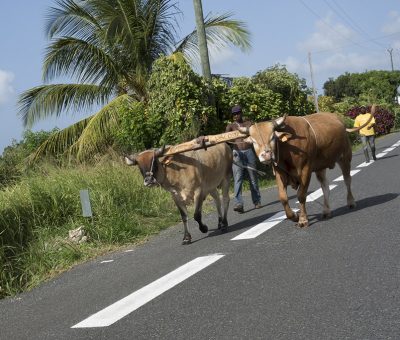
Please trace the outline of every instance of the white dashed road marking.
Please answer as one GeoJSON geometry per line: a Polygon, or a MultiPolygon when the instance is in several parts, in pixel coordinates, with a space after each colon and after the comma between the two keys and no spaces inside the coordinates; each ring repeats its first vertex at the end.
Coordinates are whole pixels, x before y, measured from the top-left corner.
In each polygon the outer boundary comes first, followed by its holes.
{"type": "MultiPolygon", "coordinates": [[[[362,170],[357,169],[355,170],[351,170],[350,172],[350,176],[352,176],[359,172],[360,171],[362,170]]],[[[334,182],[338,181],[342,181],[344,180],[343,175],[333,180],[334,182]]]]}
{"type": "Polygon", "coordinates": [[[231,239],[232,241],[236,240],[251,239],[256,237],[274,226],[282,221],[286,219],[286,215],[284,211],[281,211],[263,222],[255,226],[243,233],[231,239]]]}
{"type": "Polygon", "coordinates": [[[223,254],[213,254],[211,255],[197,258],[189,262],[155,281],[120,300],[71,327],[74,328],[81,328],[104,327],[109,326],[137,309],[181,282],[205,268],[218,260],[224,256],[223,254]]]}

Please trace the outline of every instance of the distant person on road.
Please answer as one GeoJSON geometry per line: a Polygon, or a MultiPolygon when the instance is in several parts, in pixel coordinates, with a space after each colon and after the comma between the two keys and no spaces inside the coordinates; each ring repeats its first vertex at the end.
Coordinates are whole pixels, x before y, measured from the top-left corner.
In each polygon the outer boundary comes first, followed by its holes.
{"type": "Polygon", "coordinates": [[[363,107],[361,113],[355,118],[354,127],[359,127],[368,121],[372,114],[372,118],[370,122],[366,127],[362,128],[359,132],[361,139],[363,147],[364,155],[365,155],[366,163],[369,163],[370,160],[368,150],[368,144],[370,148],[373,160],[376,160],[375,149],[375,132],[374,127],[376,123],[373,114],[375,111],[375,105],[373,105],[371,109],[372,113],[368,112],[366,108],[363,107]]]}
{"type": "MultiPolygon", "coordinates": [[[[242,196],[242,188],[245,172],[247,171],[250,187],[252,201],[256,209],[261,208],[261,197],[258,185],[258,178],[256,170],[251,170],[250,168],[256,169],[256,156],[252,148],[252,144],[250,143],[244,142],[244,138],[238,138],[232,143],[233,147],[233,166],[232,166],[234,182],[234,195],[235,205],[233,210],[243,214],[244,210],[244,204],[242,196]]],[[[249,127],[252,123],[249,121],[243,121],[242,109],[238,104],[231,109],[233,122],[227,125],[226,132],[235,131],[239,129],[239,127],[249,127]]]]}

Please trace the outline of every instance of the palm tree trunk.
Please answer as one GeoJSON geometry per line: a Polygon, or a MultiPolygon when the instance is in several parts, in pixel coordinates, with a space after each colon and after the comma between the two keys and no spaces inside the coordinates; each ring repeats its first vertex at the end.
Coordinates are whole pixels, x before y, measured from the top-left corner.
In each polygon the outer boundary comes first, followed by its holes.
{"type": "Polygon", "coordinates": [[[194,9],[195,13],[198,40],[201,63],[203,76],[205,77],[207,81],[211,82],[211,71],[208,52],[205,29],[203,13],[202,4],[201,0],[193,0],[194,9]]]}

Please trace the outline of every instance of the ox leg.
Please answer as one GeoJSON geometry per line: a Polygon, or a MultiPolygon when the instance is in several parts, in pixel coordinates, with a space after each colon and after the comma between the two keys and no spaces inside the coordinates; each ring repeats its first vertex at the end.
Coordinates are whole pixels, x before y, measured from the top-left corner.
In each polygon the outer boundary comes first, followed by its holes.
{"type": "Polygon", "coordinates": [[[224,178],[223,182],[221,184],[222,193],[223,205],[223,211],[222,226],[222,230],[227,230],[225,229],[229,226],[228,225],[227,217],[230,200],[229,192],[230,188],[230,178],[224,178]]]}
{"type": "Polygon", "coordinates": [[[341,159],[338,163],[342,171],[343,176],[344,180],[347,190],[347,206],[351,209],[355,207],[356,206],[354,198],[351,189],[351,177],[350,173],[351,165],[351,160],[345,160],[341,159]]]}
{"type": "Polygon", "coordinates": [[[222,215],[221,202],[219,194],[217,189],[214,190],[210,192],[210,194],[213,197],[215,205],[217,209],[218,215],[218,229],[220,229],[223,227],[222,224],[222,215]]]}
{"type": "Polygon", "coordinates": [[[199,224],[199,229],[202,233],[206,233],[208,232],[208,228],[207,225],[203,224],[202,221],[202,208],[203,202],[205,198],[201,192],[196,192],[194,197],[195,207],[194,217],[195,221],[199,224]]]}
{"type": "Polygon", "coordinates": [[[328,182],[326,178],[326,169],[316,172],[316,174],[317,178],[321,185],[321,188],[323,192],[324,199],[323,214],[323,218],[327,218],[331,217],[331,212],[329,204],[329,198],[330,192],[328,182]]]}
{"type": "Polygon", "coordinates": [[[300,211],[298,224],[297,224],[300,228],[309,226],[308,225],[308,220],[306,208],[306,201],[307,191],[311,177],[311,172],[306,168],[304,168],[300,179],[300,183],[297,195],[300,205],[300,211]]]}
{"type": "Polygon", "coordinates": [[[184,228],[184,235],[182,243],[183,245],[190,244],[191,242],[191,235],[188,230],[188,215],[186,205],[182,203],[179,199],[174,196],[173,197],[174,201],[180,213],[184,228]]]}
{"type": "Polygon", "coordinates": [[[298,222],[299,216],[298,218],[298,214],[293,211],[290,207],[288,202],[287,189],[287,183],[286,176],[281,174],[275,169],[276,182],[277,182],[278,189],[280,202],[281,202],[285,211],[287,218],[293,221],[294,222],[298,222]]]}

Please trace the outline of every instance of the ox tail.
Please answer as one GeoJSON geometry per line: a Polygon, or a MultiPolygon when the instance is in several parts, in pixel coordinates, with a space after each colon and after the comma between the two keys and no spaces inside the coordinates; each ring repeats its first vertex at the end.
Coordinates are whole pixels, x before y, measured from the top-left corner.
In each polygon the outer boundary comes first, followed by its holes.
{"type": "Polygon", "coordinates": [[[346,131],[350,133],[359,131],[360,130],[369,124],[375,114],[376,110],[376,106],[377,105],[373,104],[371,109],[371,113],[370,117],[367,122],[360,126],[361,127],[351,128],[346,128],[346,131]]]}

